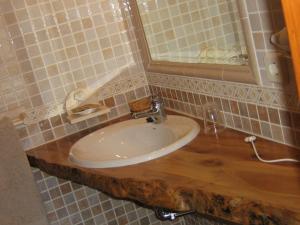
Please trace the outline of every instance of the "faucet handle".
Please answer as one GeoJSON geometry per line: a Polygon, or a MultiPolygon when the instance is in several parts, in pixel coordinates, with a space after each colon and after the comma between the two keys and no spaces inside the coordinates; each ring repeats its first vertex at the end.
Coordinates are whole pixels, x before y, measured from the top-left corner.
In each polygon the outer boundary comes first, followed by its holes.
{"type": "Polygon", "coordinates": [[[166,116],[165,107],[162,97],[158,96],[153,96],[152,101],[152,110],[157,113],[159,114],[159,115],[158,119],[159,117],[160,122],[165,120],[166,116]]]}
{"type": "Polygon", "coordinates": [[[152,109],[160,110],[164,105],[163,100],[160,96],[156,95],[153,95],[152,98],[152,109]]]}

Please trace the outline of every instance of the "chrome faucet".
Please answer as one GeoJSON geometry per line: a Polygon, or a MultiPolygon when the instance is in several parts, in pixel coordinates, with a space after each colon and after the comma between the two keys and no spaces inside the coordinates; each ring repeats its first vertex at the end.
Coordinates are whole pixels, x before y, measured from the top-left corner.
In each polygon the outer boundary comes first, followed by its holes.
{"type": "Polygon", "coordinates": [[[144,117],[147,117],[147,121],[150,122],[157,124],[161,123],[165,121],[167,116],[165,110],[163,101],[161,97],[157,96],[153,96],[152,98],[151,109],[148,111],[140,112],[136,113],[132,113],[132,118],[136,119],[144,117]]]}

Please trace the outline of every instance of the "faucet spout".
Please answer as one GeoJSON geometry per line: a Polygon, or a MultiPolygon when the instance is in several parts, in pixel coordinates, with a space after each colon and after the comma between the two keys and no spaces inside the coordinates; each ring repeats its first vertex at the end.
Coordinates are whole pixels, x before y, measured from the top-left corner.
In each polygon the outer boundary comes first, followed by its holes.
{"type": "Polygon", "coordinates": [[[154,112],[151,108],[151,110],[141,112],[135,113],[132,114],[132,118],[137,119],[145,117],[148,117],[155,116],[157,112],[154,112]]]}
{"type": "Polygon", "coordinates": [[[165,111],[164,104],[161,98],[157,96],[153,96],[155,97],[152,97],[152,105],[150,110],[145,112],[141,112],[135,113],[132,114],[132,118],[136,119],[145,117],[149,118],[149,122],[150,121],[157,124],[161,123],[165,121],[167,116],[165,111]]]}

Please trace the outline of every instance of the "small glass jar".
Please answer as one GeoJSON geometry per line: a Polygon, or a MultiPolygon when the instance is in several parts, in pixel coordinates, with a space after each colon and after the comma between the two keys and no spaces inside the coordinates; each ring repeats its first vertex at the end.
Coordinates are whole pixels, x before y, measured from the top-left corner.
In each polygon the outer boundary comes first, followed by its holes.
{"type": "Polygon", "coordinates": [[[207,134],[217,134],[221,132],[225,129],[225,122],[223,113],[219,108],[217,104],[213,102],[210,102],[203,105],[203,110],[204,128],[204,132],[207,134]]]}

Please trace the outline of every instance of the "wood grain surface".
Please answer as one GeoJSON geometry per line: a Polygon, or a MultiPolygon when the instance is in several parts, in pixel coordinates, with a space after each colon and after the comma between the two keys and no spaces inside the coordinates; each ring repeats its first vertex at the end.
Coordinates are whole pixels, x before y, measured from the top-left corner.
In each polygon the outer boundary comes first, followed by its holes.
{"type": "Polygon", "coordinates": [[[289,41],[292,55],[292,59],[295,73],[295,79],[297,87],[298,93],[298,97],[300,97],[300,22],[299,24],[300,18],[300,0],[281,0],[284,15],[289,37],[289,41]]]}
{"type": "MultiPolygon", "coordinates": [[[[260,162],[255,158],[251,146],[243,141],[247,134],[227,129],[217,137],[206,135],[202,132],[189,144],[177,151],[166,156],[144,163],[125,167],[105,169],[90,169],[78,167],[67,159],[70,148],[74,142],[94,130],[118,121],[128,119],[128,117],[124,117],[118,120],[109,123],[62,139],[36,148],[27,152],[28,158],[32,166],[38,167],[49,174],[76,182],[105,192],[115,197],[134,200],[150,206],[158,206],[180,211],[195,210],[200,213],[217,217],[244,225],[293,225],[300,224],[300,164],[265,164],[260,162]]],[[[283,157],[291,157],[300,159],[299,150],[258,138],[256,144],[263,158],[273,159],[283,157]]]]}

